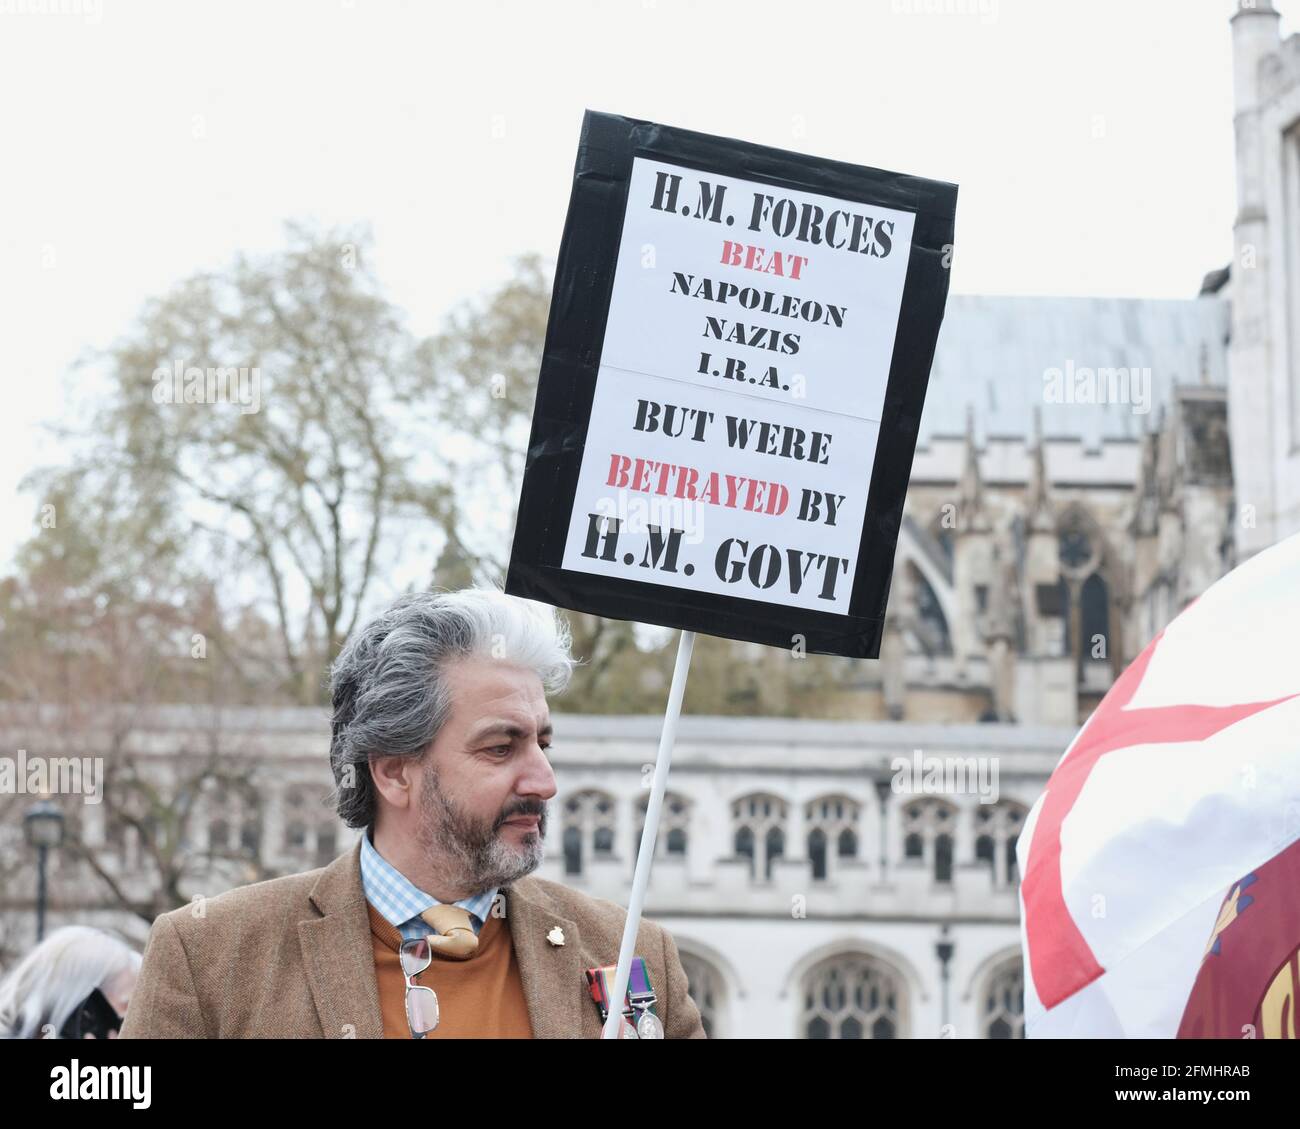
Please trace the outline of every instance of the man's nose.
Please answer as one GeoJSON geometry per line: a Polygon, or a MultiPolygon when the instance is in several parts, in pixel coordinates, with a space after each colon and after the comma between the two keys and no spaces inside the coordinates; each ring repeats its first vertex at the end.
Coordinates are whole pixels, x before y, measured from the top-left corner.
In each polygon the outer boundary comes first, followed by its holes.
{"type": "Polygon", "coordinates": [[[545,801],[553,797],[557,791],[555,775],[549,760],[540,745],[534,744],[528,758],[522,775],[516,786],[519,794],[539,797],[545,801]]]}

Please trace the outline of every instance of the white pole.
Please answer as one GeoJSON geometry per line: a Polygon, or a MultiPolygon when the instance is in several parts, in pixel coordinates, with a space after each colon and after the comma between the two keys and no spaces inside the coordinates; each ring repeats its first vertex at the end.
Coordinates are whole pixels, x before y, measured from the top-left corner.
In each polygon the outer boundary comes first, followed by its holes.
{"type": "MultiPolygon", "coordinates": [[[[695,636],[694,631],[682,630],[679,637],[679,644],[646,814],[633,881],[628,913],[620,949],[608,1016],[601,1038],[618,1038],[637,935],[656,842],[661,810],[695,636]]],[[[666,985],[659,985],[657,990],[664,991],[666,985]]]]}

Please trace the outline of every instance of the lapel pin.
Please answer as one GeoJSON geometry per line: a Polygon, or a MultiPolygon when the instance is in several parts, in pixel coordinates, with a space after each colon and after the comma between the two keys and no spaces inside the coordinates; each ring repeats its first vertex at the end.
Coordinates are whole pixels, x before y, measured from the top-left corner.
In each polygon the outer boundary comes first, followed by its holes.
{"type": "Polygon", "coordinates": [[[557,926],[551,929],[547,936],[547,940],[554,946],[563,946],[565,942],[564,934],[561,928],[557,926]]]}

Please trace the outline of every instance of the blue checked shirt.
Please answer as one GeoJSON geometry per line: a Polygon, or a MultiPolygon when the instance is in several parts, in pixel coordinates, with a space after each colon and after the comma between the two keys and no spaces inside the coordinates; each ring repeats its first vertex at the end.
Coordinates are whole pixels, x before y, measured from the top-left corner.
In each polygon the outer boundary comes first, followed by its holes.
{"type": "MultiPolygon", "coordinates": [[[[441,903],[436,898],[421,891],[381,856],[372,844],[368,829],[361,839],[360,869],[365,897],[386,920],[398,930],[404,941],[422,938],[433,931],[419,916],[422,912],[441,903]]],[[[485,922],[498,890],[494,888],[480,894],[453,903],[470,912],[472,926],[477,936],[485,922]]]]}

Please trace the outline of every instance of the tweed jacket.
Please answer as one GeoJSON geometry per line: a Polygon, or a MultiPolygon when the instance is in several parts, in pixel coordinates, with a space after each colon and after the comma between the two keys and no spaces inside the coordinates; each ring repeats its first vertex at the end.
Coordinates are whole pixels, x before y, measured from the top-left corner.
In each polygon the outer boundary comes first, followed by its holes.
{"type": "MultiPolygon", "coordinates": [[[[121,1038],[382,1038],[383,1030],[369,921],[360,872],[360,843],[324,868],[254,884],[158,916],[151,930],[140,975],[120,1034],[121,1038]]],[[[622,907],[531,875],[503,889],[505,908],[533,1032],[537,1038],[599,1038],[601,1025],[583,970],[616,962],[626,913],[622,907]],[[547,937],[558,926],[565,943],[553,944],[547,937]]],[[[705,1038],[700,1013],[690,996],[675,942],[666,929],[642,920],[634,952],[644,958],[658,999],[656,1009],[668,1038],[705,1038]]]]}

